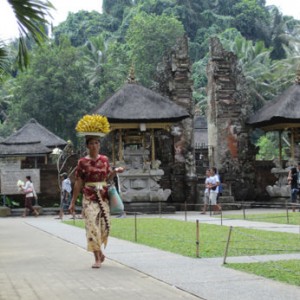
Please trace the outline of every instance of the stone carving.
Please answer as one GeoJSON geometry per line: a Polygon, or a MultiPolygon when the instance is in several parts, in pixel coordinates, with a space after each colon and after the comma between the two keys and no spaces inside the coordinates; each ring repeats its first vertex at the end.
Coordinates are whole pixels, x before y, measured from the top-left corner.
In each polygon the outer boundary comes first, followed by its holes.
{"type": "Polygon", "coordinates": [[[271,173],[274,174],[277,179],[277,180],[273,186],[267,186],[266,189],[270,197],[274,200],[277,200],[273,198],[290,198],[290,187],[287,180],[288,174],[290,168],[282,168],[278,160],[274,160],[275,167],[271,169],[271,173]]]}
{"type": "Polygon", "coordinates": [[[195,166],[195,161],[194,156],[190,150],[187,154],[187,156],[185,160],[186,171],[186,175],[189,177],[194,177],[196,176],[195,169],[196,171],[195,166]]]}
{"type": "Polygon", "coordinates": [[[159,168],[161,163],[158,159],[149,163],[149,150],[142,148],[136,149],[132,149],[128,148],[124,150],[124,160],[126,164],[124,172],[118,175],[119,176],[121,196],[124,202],[165,201],[167,200],[171,193],[170,189],[163,190],[158,183],[161,178],[164,174],[163,170],[159,168]]]}

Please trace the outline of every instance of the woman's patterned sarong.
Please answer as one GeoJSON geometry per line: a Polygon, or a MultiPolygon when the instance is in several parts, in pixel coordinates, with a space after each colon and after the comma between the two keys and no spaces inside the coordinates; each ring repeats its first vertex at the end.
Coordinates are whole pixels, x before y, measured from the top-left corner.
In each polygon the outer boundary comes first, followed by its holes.
{"type": "Polygon", "coordinates": [[[108,239],[110,228],[110,215],[109,204],[107,198],[103,196],[103,188],[107,184],[104,182],[95,182],[91,183],[86,183],[84,188],[86,192],[84,193],[82,202],[83,210],[83,216],[85,220],[86,233],[87,241],[87,250],[92,252],[96,251],[100,251],[102,244],[106,247],[108,239]],[[97,201],[89,199],[88,194],[97,195],[97,201]]]}

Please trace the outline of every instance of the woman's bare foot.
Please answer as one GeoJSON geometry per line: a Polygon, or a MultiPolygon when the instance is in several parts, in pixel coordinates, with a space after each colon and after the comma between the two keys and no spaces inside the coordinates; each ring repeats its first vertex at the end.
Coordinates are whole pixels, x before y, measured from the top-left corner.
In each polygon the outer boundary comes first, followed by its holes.
{"type": "Polygon", "coordinates": [[[92,266],[92,268],[100,268],[101,266],[101,262],[95,262],[92,266]]]}
{"type": "Polygon", "coordinates": [[[94,251],[95,262],[92,266],[92,268],[99,268],[101,267],[101,263],[104,261],[105,257],[102,252],[101,250],[99,251],[94,251]]]}
{"type": "Polygon", "coordinates": [[[104,262],[105,258],[105,256],[102,252],[100,257],[101,263],[104,262]]]}

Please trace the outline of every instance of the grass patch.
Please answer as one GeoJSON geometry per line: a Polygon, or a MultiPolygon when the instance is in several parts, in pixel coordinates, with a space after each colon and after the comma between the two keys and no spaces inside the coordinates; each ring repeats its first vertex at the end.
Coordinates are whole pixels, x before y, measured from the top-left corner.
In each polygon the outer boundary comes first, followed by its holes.
{"type": "MultiPolygon", "coordinates": [[[[146,245],[163,250],[191,257],[196,257],[196,223],[159,218],[138,218],[136,224],[136,231],[135,228],[135,218],[111,218],[111,236],[121,239],[146,245]]],[[[299,235],[289,233],[273,232],[235,227],[232,232],[228,255],[229,256],[260,255],[269,254],[300,253],[300,240],[299,235]]],[[[199,252],[201,257],[223,257],[230,227],[201,223],[199,227],[200,235],[199,252]]],[[[75,225],[84,228],[84,221],[80,220],[76,220],[75,225]]],[[[73,225],[73,220],[64,222],[73,225]]]]}
{"type": "Polygon", "coordinates": [[[275,261],[255,263],[231,263],[224,266],[237,270],[242,271],[260,276],[290,284],[300,286],[300,260],[283,260],[279,261],[275,261]]]}
{"type": "MultiPolygon", "coordinates": [[[[273,223],[281,224],[300,225],[300,213],[298,212],[294,212],[296,213],[289,212],[288,216],[288,220],[286,212],[278,213],[258,214],[247,214],[247,210],[245,220],[250,221],[268,222],[273,223]]],[[[244,220],[244,217],[242,211],[241,214],[223,214],[223,217],[229,219],[239,219],[244,220]]]]}

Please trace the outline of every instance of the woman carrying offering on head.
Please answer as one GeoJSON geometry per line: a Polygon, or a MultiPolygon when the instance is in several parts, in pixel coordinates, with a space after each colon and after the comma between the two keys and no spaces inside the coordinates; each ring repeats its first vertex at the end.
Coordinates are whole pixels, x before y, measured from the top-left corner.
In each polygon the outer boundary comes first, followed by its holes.
{"type": "Polygon", "coordinates": [[[78,162],[75,174],[75,181],[72,199],[69,208],[70,212],[74,214],[75,208],[75,203],[80,192],[83,192],[82,207],[82,214],[85,221],[85,225],[87,240],[87,250],[94,253],[95,263],[91,266],[94,268],[100,268],[105,257],[101,249],[107,245],[110,228],[110,215],[108,195],[108,189],[107,182],[111,181],[116,174],[125,171],[122,167],[116,168],[112,171],[107,157],[103,155],[99,154],[100,148],[100,136],[103,136],[109,132],[109,124],[106,117],[95,115],[90,116],[86,115],[77,124],[76,129],[81,135],[85,135],[86,145],[88,152],[87,156],[80,158],[78,162]]]}

